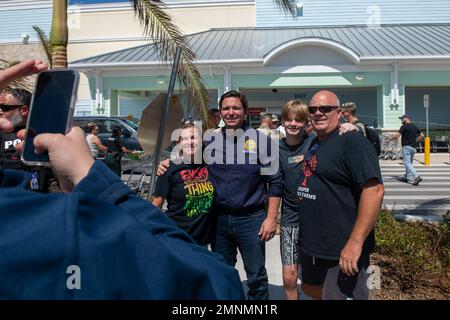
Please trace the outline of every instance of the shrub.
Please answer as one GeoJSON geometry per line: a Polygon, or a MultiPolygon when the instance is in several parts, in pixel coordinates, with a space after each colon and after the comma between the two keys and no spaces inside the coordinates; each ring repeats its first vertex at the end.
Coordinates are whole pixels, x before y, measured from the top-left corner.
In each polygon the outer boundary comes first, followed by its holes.
{"type": "Polygon", "coordinates": [[[388,270],[390,278],[396,278],[401,289],[405,290],[428,283],[430,279],[441,279],[446,282],[450,273],[449,271],[450,255],[450,220],[448,215],[444,223],[438,225],[434,225],[419,223],[401,223],[395,220],[390,212],[382,212],[376,227],[376,252],[389,258],[389,266],[384,266],[388,270]]]}

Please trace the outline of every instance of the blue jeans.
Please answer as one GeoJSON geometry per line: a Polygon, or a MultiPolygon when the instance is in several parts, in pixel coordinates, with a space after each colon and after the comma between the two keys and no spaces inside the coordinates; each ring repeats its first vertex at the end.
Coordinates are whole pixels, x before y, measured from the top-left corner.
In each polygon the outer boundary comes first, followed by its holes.
{"type": "Polygon", "coordinates": [[[413,166],[413,162],[415,153],[416,153],[416,149],[410,146],[402,146],[403,162],[406,170],[405,177],[408,181],[411,181],[417,177],[418,175],[413,166]]]}
{"type": "Polygon", "coordinates": [[[249,300],[265,300],[269,299],[268,277],[265,266],[265,242],[260,239],[258,233],[266,216],[266,211],[264,209],[249,213],[244,210],[231,213],[220,211],[218,213],[215,251],[223,256],[227,264],[234,267],[236,263],[237,249],[240,251],[247,277],[247,285],[249,289],[247,296],[249,300]]]}

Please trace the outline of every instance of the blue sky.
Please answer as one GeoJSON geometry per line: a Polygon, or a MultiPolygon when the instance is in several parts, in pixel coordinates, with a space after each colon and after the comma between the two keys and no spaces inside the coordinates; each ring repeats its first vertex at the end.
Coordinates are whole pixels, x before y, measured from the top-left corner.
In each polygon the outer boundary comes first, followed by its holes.
{"type": "Polygon", "coordinates": [[[104,3],[121,2],[127,2],[129,1],[119,0],[69,0],[69,4],[71,5],[76,4],[87,4],[100,3],[104,3]]]}

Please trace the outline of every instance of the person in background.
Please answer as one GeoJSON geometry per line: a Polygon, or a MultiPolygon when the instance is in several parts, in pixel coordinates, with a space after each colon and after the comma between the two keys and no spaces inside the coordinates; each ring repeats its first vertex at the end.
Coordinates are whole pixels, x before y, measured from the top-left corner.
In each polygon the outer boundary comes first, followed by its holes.
{"type": "Polygon", "coordinates": [[[353,124],[357,126],[359,131],[367,138],[367,134],[366,130],[365,125],[362,121],[360,121],[356,115],[356,104],[353,102],[348,102],[343,104],[342,103],[341,110],[343,119],[344,118],[347,123],[349,123],[353,124]]]}
{"type": "Polygon", "coordinates": [[[214,236],[214,225],[215,221],[211,210],[213,203],[215,191],[214,187],[211,182],[210,176],[207,167],[202,163],[195,163],[195,155],[200,153],[200,160],[202,151],[201,138],[201,130],[192,123],[187,122],[181,128],[179,144],[181,155],[181,159],[170,161],[170,165],[167,171],[157,179],[154,195],[152,203],[157,207],[162,208],[164,201],[167,200],[167,209],[166,213],[178,226],[189,234],[199,245],[206,246],[211,243],[214,236]]]}
{"type": "Polygon", "coordinates": [[[281,124],[281,122],[277,115],[273,114],[271,116],[271,126],[270,124],[271,129],[276,130],[281,124]]]}
{"type": "Polygon", "coordinates": [[[411,116],[405,114],[398,118],[402,121],[402,125],[399,130],[391,138],[387,139],[387,143],[391,141],[396,140],[401,136],[402,153],[403,157],[403,161],[405,168],[405,174],[402,179],[403,182],[410,182],[415,186],[419,184],[423,179],[418,175],[413,166],[414,156],[416,152],[417,143],[416,139],[423,140],[424,136],[420,131],[418,127],[411,121],[411,116]]]}
{"type": "Polygon", "coordinates": [[[124,153],[133,154],[133,152],[122,145],[121,138],[122,134],[121,132],[121,128],[116,125],[113,129],[111,137],[108,138],[107,145],[108,152],[104,160],[110,169],[114,171],[117,175],[121,176],[121,163],[122,157],[124,153]]]}
{"type": "Polygon", "coordinates": [[[20,158],[20,153],[15,150],[15,145],[21,141],[17,137],[17,132],[25,128],[29,116],[32,93],[25,89],[19,88],[15,88],[6,90],[0,94],[0,118],[8,120],[15,126],[13,132],[0,132],[0,167],[14,169],[18,169],[30,172],[32,175],[29,184],[30,189],[44,193],[49,192],[51,183],[53,176],[51,169],[43,166],[30,166],[23,163],[20,158]]]}
{"type": "Polygon", "coordinates": [[[273,133],[272,129],[271,128],[272,124],[272,120],[271,115],[265,112],[261,112],[260,115],[260,125],[257,130],[263,133],[268,136],[272,135],[273,133]]]}
{"type": "Polygon", "coordinates": [[[93,122],[89,122],[87,125],[87,129],[88,129],[90,133],[86,136],[86,140],[88,144],[89,148],[94,159],[98,159],[99,151],[105,152],[109,149],[108,148],[102,144],[98,136],[99,130],[99,129],[98,125],[93,122]]]}
{"type": "Polygon", "coordinates": [[[211,116],[213,120],[213,123],[215,128],[219,128],[219,123],[220,125],[221,119],[220,112],[218,108],[212,108],[214,109],[210,109],[211,116]]]}
{"type": "Polygon", "coordinates": [[[14,169],[20,169],[29,171],[29,167],[23,163],[20,158],[20,153],[15,150],[15,145],[21,140],[17,138],[17,132],[25,128],[29,113],[29,106],[31,101],[32,95],[28,90],[22,89],[10,89],[0,93],[0,118],[8,120],[14,125],[14,130],[8,133],[4,132],[0,134],[0,167],[14,169]]]}
{"type": "Polygon", "coordinates": [[[311,120],[309,119],[306,125],[306,126],[305,130],[308,135],[312,133],[314,130],[313,126],[312,125],[311,120]]]}

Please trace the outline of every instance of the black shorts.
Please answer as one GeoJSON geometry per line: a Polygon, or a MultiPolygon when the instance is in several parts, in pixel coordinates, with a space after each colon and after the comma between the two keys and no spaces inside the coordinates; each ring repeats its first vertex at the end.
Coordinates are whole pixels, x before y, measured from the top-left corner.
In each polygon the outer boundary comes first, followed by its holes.
{"type": "Polygon", "coordinates": [[[335,299],[368,299],[368,295],[369,291],[367,283],[368,277],[366,271],[370,263],[369,254],[363,254],[358,261],[358,265],[359,273],[353,276],[349,276],[343,273],[339,265],[339,260],[330,260],[309,256],[300,249],[301,278],[302,282],[309,285],[321,286],[323,289],[322,298],[326,300],[335,299]]]}

